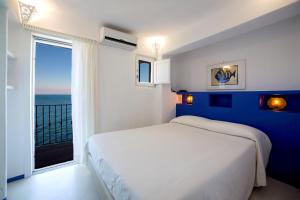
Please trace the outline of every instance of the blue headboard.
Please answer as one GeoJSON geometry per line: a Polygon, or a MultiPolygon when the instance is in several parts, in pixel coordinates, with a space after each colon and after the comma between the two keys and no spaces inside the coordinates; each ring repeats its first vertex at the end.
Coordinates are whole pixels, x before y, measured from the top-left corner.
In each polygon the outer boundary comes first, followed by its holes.
{"type": "Polygon", "coordinates": [[[232,122],[240,123],[252,126],[265,132],[269,137],[272,143],[272,149],[267,169],[268,175],[284,182],[300,187],[300,91],[245,91],[241,92],[200,92],[180,93],[184,96],[188,94],[193,94],[193,101],[192,105],[189,105],[184,102],[176,106],[176,116],[189,115],[202,116],[207,118],[232,122]],[[288,106],[287,106],[285,111],[281,111],[277,112],[269,110],[265,107],[265,99],[273,95],[280,95],[287,99],[288,106]]]}

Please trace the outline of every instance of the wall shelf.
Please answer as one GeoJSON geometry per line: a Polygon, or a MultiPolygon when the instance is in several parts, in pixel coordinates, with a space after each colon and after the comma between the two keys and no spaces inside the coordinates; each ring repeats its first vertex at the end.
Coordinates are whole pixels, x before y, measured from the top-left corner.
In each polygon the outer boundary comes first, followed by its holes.
{"type": "Polygon", "coordinates": [[[300,103],[299,105],[300,99],[300,94],[281,94],[280,92],[276,92],[279,94],[261,94],[259,98],[260,98],[260,103],[259,101],[260,107],[260,109],[265,111],[280,112],[295,112],[300,113],[300,103]],[[268,107],[267,103],[268,101],[271,97],[282,97],[287,102],[287,106],[283,109],[279,111],[274,111],[268,107]]]}
{"type": "Polygon", "coordinates": [[[7,51],[7,56],[9,60],[16,60],[16,58],[14,54],[10,51],[7,51]]]}
{"type": "Polygon", "coordinates": [[[7,85],[6,88],[8,90],[14,90],[15,88],[15,87],[11,85],[7,85]]]}
{"type": "Polygon", "coordinates": [[[232,108],[232,94],[210,94],[209,97],[209,103],[210,107],[219,107],[228,108],[232,108]]]}

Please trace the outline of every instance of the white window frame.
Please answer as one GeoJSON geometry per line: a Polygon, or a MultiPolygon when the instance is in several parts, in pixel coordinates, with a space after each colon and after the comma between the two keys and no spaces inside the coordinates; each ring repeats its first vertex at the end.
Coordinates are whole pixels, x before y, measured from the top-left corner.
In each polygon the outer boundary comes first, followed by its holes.
{"type": "Polygon", "coordinates": [[[136,86],[145,87],[155,87],[154,80],[154,68],[155,58],[138,54],[136,56],[136,63],[135,61],[136,69],[135,80],[136,86]],[[140,82],[139,79],[139,62],[140,60],[145,61],[151,63],[151,66],[150,71],[151,69],[150,76],[150,82],[140,82]]]}

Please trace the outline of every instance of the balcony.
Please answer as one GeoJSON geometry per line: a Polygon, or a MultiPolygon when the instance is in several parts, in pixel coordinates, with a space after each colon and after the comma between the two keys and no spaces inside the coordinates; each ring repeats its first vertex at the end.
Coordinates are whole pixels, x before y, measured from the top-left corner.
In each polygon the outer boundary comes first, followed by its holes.
{"type": "Polygon", "coordinates": [[[72,104],[59,104],[57,105],[35,105],[35,169],[37,169],[61,163],[73,160],[73,144],[72,115],[72,104]]]}

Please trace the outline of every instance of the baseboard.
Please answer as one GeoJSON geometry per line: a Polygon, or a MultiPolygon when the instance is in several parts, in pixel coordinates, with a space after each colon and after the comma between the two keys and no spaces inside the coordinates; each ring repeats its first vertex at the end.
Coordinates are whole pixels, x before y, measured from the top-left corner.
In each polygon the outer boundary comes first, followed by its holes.
{"type": "Polygon", "coordinates": [[[17,176],[7,179],[7,183],[9,183],[20,180],[25,178],[25,175],[24,174],[22,175],[17,176]]]}

